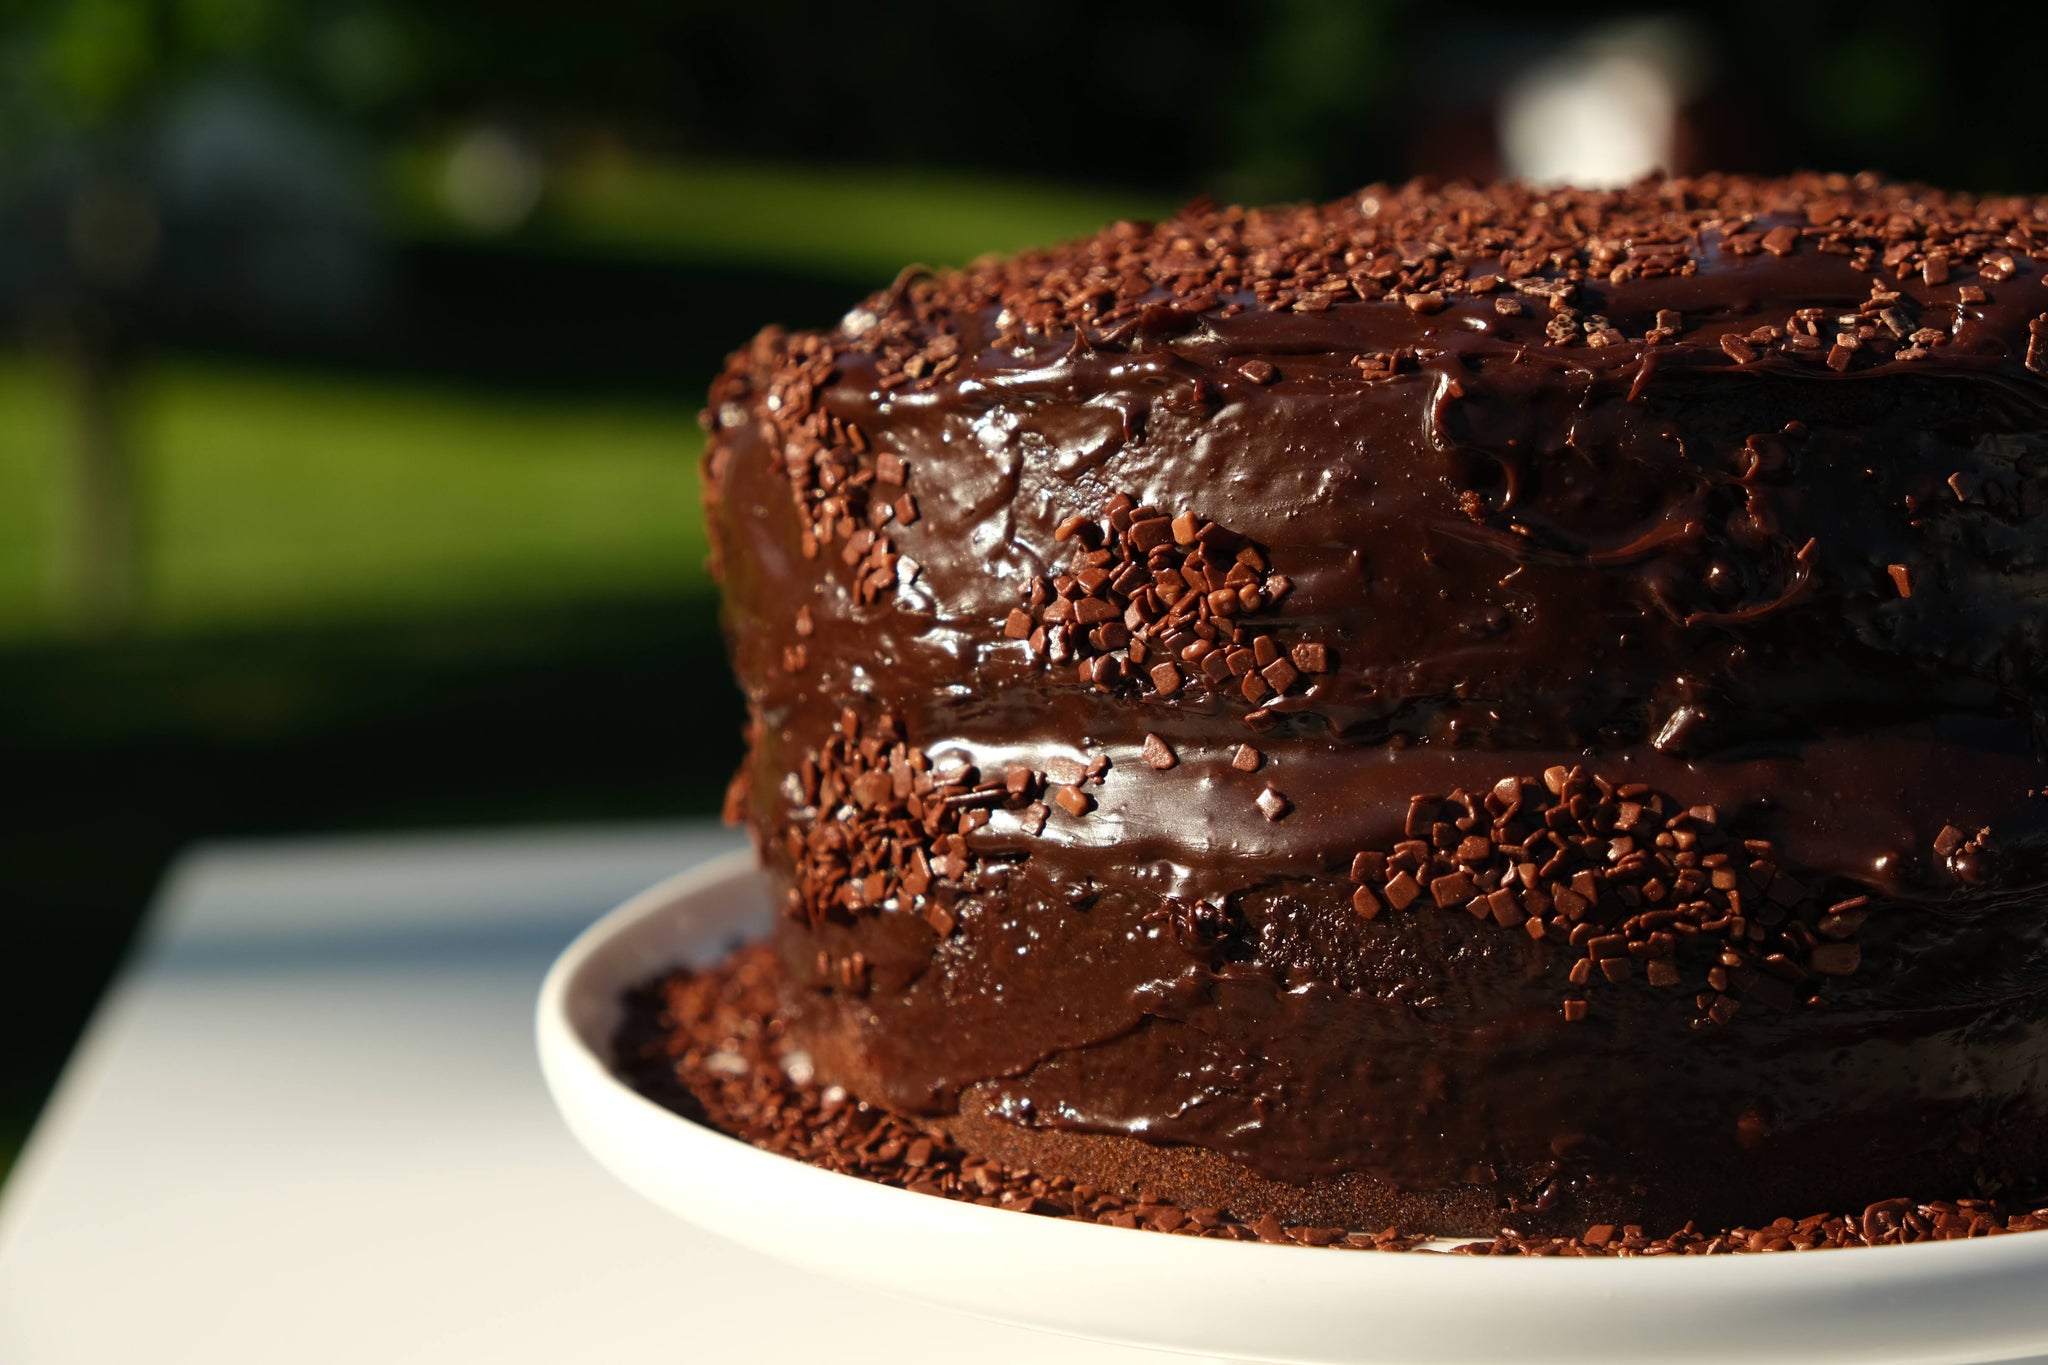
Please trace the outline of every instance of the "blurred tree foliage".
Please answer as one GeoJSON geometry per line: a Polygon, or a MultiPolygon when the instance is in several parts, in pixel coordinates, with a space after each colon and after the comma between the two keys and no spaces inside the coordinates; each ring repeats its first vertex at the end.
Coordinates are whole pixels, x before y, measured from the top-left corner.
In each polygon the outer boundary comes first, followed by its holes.
{"type": "Polygon", "coordinates": [[[1743,0],[1694,7],[1600,2],[1539,8],[1481,0],[1451,8],[1398,0],[1276,0],[1256,7],[1197,0],[1042,0],[1025,12],[998,6],[844,6],[809,0],[601,0],[575,7],[537,0],[443,0],[424,6],[379,0],[8,0],[0,11],[0,137],[116,126],[198,74],[240,69],[323,107],[371,137],[397,136],[446,120],[490,115],[557,132],[601,132],[696,156],[1004,170],[1173,193],[1218,192],[1257,197],[1333,193],[1366,179],[1430,169],[1435,112],[1485,99],[1518,68],[1598,20],[1640,12],[1685,12],[1716,76],[1708,104],[1736,169],[1867,168],[1972,187],[2019,190],[2032,185],[2048,133],[2033,113],[2033,57],[2025,43],[1995,41],[1992,25],[1940,22],[1907,0],[1799,5],[1743,0]]]}
{"type": "Polygon", "coordinates": [[[417,45],[401,7],[339,0],[301,4],[290,0],[10,0],[5,8],[6,40],[0,51],[7,77],[0,100],[12,138],[115,129],[149,115],[154,104],[195,77],[231,68],[259,71],[270,81],[331,99],[337,108],[364,118],[397,106],[422,72],[411,59],[417,45]]]}

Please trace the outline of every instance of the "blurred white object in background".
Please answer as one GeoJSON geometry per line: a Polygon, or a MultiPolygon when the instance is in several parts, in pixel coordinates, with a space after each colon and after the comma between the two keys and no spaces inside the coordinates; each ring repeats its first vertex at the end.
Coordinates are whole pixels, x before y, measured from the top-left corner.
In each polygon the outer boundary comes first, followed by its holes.
{"type": "Polygon", "coordinates": [[[450,146],[442,170],[439,185],[443,206],[453,219],[472,230],[487,233],[505,233],[522,225],[538,205],[545,186],[545,168],[536,148],[508,129],[482,124],[462,132],[450,146]]]}
{"type": "Polygon", "coordinates": [[[1500,105],[1501,144],[1509,175],[1536,183],[1604,187],[1626,184],[1652,171],[1671,168],[1684,105],[1703,87],[1707,73],[1706,43],[1693,24],[1679,16],[1636,17],[1597,27],[1537,65],[1507,87],[1500,105]]]}

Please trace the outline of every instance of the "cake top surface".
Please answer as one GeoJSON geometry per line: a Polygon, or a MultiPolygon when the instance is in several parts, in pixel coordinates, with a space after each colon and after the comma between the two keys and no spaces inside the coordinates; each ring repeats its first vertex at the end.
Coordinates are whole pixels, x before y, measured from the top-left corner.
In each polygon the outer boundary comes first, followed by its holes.
{"type": "MultiPolygon", "coordinates": [[[[1562,345],[1668,340],[1681,326],[1673,318],[1627,317],[1613,286],[1678,277],[1771,274],[1773,301],[1797,305],[1803,289],[1834,315],[1844,272],[1864,273],[1879,299],[1905,286],[1924,303],[1937,291],[1960,309],[1985,302],[1987,288],[2031,270],[2027,261],[2048,257],[2048,198],[1975,196],[1860,176],[1804,174],[1779,179],[1721,176],[1650,178],[1617,190],[1539,188],[1516,183],[1374,186],[1327,204],[1251,209],[1198,202],[1160,224],[1119,222],[1090,237],[946,272],[912,269],[852,312],[822,344],[829,352],[872,355],[880,384],[925,386],[957,366],[963,345],[1024,348],[1073,334],[1111,341],[1133,328],[1249,312],[1318,312],[1351,302],[1394,301],[1424,315],[1491,295],[1500,312],[1570,314],[1551,340],[1562,345]]],[[[1877,337],[1879,351],[1921,359],[1936,340],[1911,341],[1923,318],[1905,317],[1916,326],[1877,337]]]]}

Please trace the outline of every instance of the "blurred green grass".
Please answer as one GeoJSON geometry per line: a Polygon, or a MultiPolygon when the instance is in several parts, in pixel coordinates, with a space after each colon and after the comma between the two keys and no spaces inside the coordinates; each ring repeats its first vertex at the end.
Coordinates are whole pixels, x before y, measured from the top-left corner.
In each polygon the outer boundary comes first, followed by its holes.
{"type": "Polygon", "coordinates": [[[52,367],[0,360],[0,637],[42,632],[55,624],[57,587],[55,570],[60,461],[71,436],[62,388],[52,367]]]}
{"type": "Polygon", "coordinates": [[[581,240],[607,247],[802,265],[890,278],[905,265],[955,266],[984,253],[1044,246],[1091,232],[1118,218],[1160,211],[1127,197],[1054,186],[903,171],[797,169],[758,165],[662,165],[603,159],[572,172],[550,208],[581,240]]]}
{"type": "MultiPolygon", "coordinates": [[[[141,599],[133,626],[144,633],[402,618],[660,592],[707,593],[695,463],[703,441],[691,408],[595,397],[536,397],[410,381],[274,371],[254,364],[172,357],[148,364],[131,406],[141,502],[141,599]]],[[[806,270],[846,282],[846,300],[914,261],[939,266],[1085,234],[1118,217],[1159,214],[1166,206],[1111,192],[925,171],[689,162],[597,153],[559,163],[529,234],[589,252],[806,270]]],[[[34,359],[0,352],[0,638],[31,638],[62,632],[63,468],[74,429],[63,373],[34,359]]],[[[410,233],[459,231],[436,206],[437,151],[416,146],[394,160],[395,214],[410,233]]],[[[733,320],[735,332],[768,319],[733,320]]]]}
{"type": "MultiPolygon", "coordinates": [[[[531,230],[587,250],[804,269],[880,285],[907,265],[954,266],[991,252],[1007,253],[1087,235],[1120,218],[1165,216],[1175,206],[1146,196],[1093,188],[910,168],[805,166],[757,162],[680,161],[606,152],[566,160],[552,172],[531,230]]],[[[396,212],[413,230],[454,231],[438,187],[446,150],[415,146],[395,160],[392,177],[396,212]]]]}
{"type": "MultiPolygon", "coordinates": [[[[696,462],[703,441],[692,410],[609,399],[537,398],[453,390],[403,382],[281,372],[176,359],[149,367],[134,396],[132,418],[140,458],[142,591],[137,627],[150,632],[422,617],[478,606],[497,608],[656,592],[708,592],[696,462]]],[[[16,356],[0,362],[0,633],[40,635],[61,628],[58,533],[62,464],[70,427],[60,375],[16,356]]]]}

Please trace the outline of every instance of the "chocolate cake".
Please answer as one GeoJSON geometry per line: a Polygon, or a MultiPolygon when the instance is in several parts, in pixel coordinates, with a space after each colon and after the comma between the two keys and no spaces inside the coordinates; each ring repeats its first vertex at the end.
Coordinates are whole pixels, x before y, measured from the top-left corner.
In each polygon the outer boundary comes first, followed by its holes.
{"type": "Polygon", "coordinates": [[[705,494],[751,746],[730,805],[751,828],[777,899],[784,1024],[825,1083],[937,1129],[972,1156],[1066,1180],[1286,1223],[1468,1234],[1766,1222],[1784,1211],[2035,1192],[2048,1168],[2048,785],[2042,681],[2048,654],[2048,200],[1974,198],[1854,177],[1656,179],[1614,192],[1407,184],[1312,208],[1190,208],[1174,219],[952,272],[909,271],[826,333],[763,332],[713,387],[705,494]]]}

